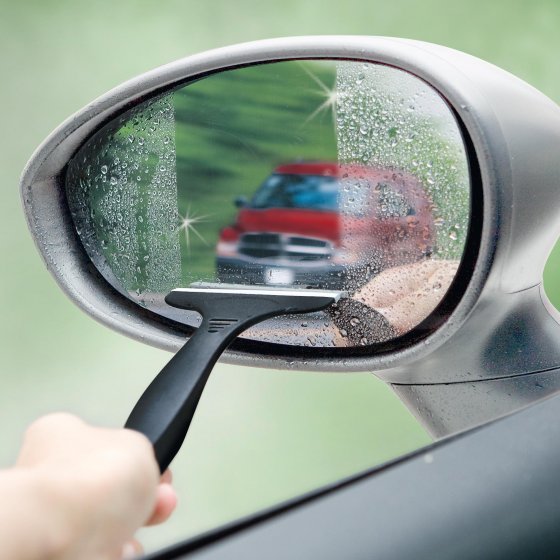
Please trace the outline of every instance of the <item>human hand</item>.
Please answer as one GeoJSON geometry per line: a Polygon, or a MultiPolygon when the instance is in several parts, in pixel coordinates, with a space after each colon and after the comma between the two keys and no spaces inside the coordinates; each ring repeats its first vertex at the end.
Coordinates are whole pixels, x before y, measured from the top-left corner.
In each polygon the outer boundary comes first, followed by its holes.
{"type": "MultiPolygon", "coordinates": [[[[157,490],[156,505],[149,519],[144,523],[144,527],[157,525],[166,521],[174,511],[177,501],[177,497],[172,486],[172,482],[173,478],[171,470],[167,469],[160,478],[160,482],[157,490]]],[[[122,560],[126,560],[131,558],[135,558],[143,553],[143,548],[140,542],[136,538],[125,543],[122,550],[122,560]]]]}
{"type": "Polygon", "coordinates": [[[143,525],[152,525],[166,520],[176,506],[176,496],[170,484],[170,472],[160,478],[152,447],[144,436],[131,430],[95,428],[68,414],[52,414],[37,420],[27,430],[19,457],[14,468],[0,475],[0,487],[5,507],[0,508],[0,540],[3,544],[4,552],[14,551],[6,557],[21,559],[25,558],[117,560],[123,556],[123,547],[127,554],[138,551],[138,544],[133,539],[135,531],[143,525]]]}

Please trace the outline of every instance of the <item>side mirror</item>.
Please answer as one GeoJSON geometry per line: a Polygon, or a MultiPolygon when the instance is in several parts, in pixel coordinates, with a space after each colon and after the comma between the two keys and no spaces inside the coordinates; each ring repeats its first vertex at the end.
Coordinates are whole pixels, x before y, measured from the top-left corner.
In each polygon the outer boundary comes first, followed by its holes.
{"type": "Polygon", "coordinates": [[[98,320],[119,331],[159,347],[175,350],[204,331],[212,334],[189,359],[175,358],[165,382],[157,381],[131,421],[146,433],[158,426],[151,440],[162,440],[161,466],[169,461],[180,445],[212,364],[229,344],[224,359],[241,364],[330,371],[371,371],[387,381],[434,434],[443,435],[489,420],[559,388],[554,372],[560,367],[559,318],[542,291],[542,269],[558,233],[560,110],[549,99],[506,72],[463,53],[415,41],[357,37],[311,37],[251,43],[194,56],[146,74],[113,90],[64,123],[36,152],[22,177],[22,193],[29,225],[49,269],[70,298],[98,320]],[[163,393],[178,397],[161,433],[162,409],[151,408],[163,393]],[[238,213],[224,202],[236,195],[235,206],[251,197],[251,206],[238,213]]]}

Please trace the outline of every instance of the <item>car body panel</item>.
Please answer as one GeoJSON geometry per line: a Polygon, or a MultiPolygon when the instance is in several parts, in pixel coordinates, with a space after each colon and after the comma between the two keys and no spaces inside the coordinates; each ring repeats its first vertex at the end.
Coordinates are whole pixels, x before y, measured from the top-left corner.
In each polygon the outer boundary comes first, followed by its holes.
{"type": "Polygon", "coordinates": [[[557,443],[560,438],[560,396],[554,396],[500,420],[437,442],[412,454],[294,500],[149,556],[146,560],[168,560],[182,558],[196,560],[254,559],[281,560],[296,558],[311,560],[368,560],[439,559],[470,560],[481,557],[486,560],[509,559],[557,558],[560,550],[560,509],[558,473],[560,469],[560,455],[557,451],[557,443]]]}

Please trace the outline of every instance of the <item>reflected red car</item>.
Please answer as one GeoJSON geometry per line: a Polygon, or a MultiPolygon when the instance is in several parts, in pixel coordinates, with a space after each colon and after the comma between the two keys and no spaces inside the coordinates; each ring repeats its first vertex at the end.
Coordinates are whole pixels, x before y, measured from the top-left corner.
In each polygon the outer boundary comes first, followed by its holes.
{"type": "Polygon", "coordinates": [[[410,174],[392,170],[327,162],[281,164],[265,180],[250,200],[240,197],[235,202],[239,209],[235,223],[222,229],[217,247],[217,275],[219,281],[231,283],[251,283],[277,285],[304,285],[347,289],[349,278],[365,280],[385,268],[416,261],[432,253],[435,235],[432,203],[418,178],[410,174]]]}

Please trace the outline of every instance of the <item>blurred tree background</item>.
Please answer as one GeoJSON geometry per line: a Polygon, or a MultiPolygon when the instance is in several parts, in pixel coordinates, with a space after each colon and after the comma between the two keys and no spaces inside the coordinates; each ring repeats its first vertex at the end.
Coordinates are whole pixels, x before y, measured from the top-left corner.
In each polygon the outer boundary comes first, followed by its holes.
{"type": "MultiPolygon", "coordinates": [[[[559,32],[560,4],[557,0],[426,0],[419,2],[412,0],[282,0],[206,0],[130,0],[86,2],[82,0],[1,0],[0,5],[0,70],[3,78],[0,93],[0,224],[2,305],[0,379],[0,467],[13,463],[24,427],[39,414],[60,409],[74,411],[89,420],[111,426],[121,425],[139,394],[170,355],[139,344],[98,325],[69,302],[55,284],[38,257],[28,233],[19,201],[18,178],[27,160],[40,141],[66,117],[115,85],[151,68],[205,49],[269,37],[312,34],[354,34],[408,37],[442,44],[482,57],[523,78],[558,102],[560,98],[559,32]]],[[[333,374],[287,373],[219,365],[213,375],[187,441],[174,467],[181,504],[171,523],[141,535],[149,549],[160,546],[366,468],[426,443],[429,438],[387,388],[368,374],[333,374]]],[[[547,265],[546,288],[554,304],[560,306],[560,251],[556,250],[547,265]]]]}

